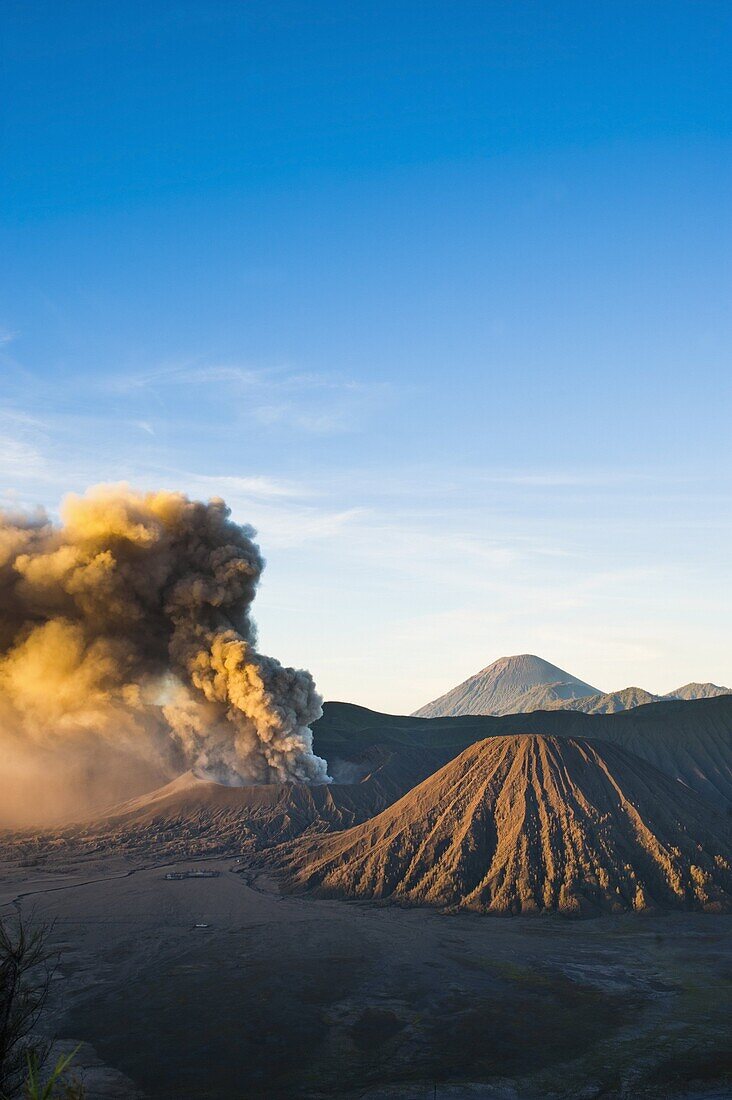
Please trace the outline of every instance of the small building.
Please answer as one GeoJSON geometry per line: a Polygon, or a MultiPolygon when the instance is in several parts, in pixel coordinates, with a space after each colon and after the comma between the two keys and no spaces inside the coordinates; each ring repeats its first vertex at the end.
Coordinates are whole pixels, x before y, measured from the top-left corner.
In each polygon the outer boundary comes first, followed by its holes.
{"type": "Polygon", "coordinates": [[[219,877],[220,872],[213,870],[190,870],[179,872],[169,872],[165,874],[164,879],[172,881],[176,881],[188,879],[213,878],[219,877]]]}

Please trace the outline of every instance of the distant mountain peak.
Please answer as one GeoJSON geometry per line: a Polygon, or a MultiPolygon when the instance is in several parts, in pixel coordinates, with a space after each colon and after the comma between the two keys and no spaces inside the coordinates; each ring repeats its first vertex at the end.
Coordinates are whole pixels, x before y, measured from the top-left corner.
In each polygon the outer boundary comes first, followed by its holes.
{"type": "Polygon", "coordinates": [[[673,699],[692,700],[715,697],[732,694],[732,688],[723,687],[712,683],[703,683],[691,682],[668,693],[664,698],[673,699]]]}
{"type": "Polygon", "coordinates": [[[608,714],[631,709],[659,701],[659,697],[654,695],[639,687],[632,686],[621,690],[580,698],[566,702],[559,702],[551,705],[548,709],[560,709],[580,711],[589,714],[608,714]]]}
{"type": "Polygon", "coordinates": [[[574,677],[568,672],[533,654],[521,654],[500,658],[443,695],[415,711],[415,717],[443,717],[453,715],[501,715],[515,712],[519,707],[519,700],[528,693],[537,693],[538,705],[529,709],[536,709],[555,701],[600,694],[598,689],[574,677]]]}
{"type": "MultiPolygon", "coordinates": [[[[690,683],[663,696],[653,695],[644,689],[633,686],[618,691],[551,704],[543,709],[557,709],[578,710],[590,714],[611,713],[633,709],[637,707],[664,700],[675,700],[692,701],[732,694],[732,690],[723,688],[710,683],[690,683]]],[[[522,713],[539,707],[525,705],[532,701],[526,697],[520,701],[522,713]]]]}

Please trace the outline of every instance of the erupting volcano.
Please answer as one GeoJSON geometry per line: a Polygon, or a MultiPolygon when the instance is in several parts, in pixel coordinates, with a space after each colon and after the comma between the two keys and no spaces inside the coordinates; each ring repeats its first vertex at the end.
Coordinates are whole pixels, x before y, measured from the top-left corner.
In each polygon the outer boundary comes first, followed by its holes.
{"type": "Polygon", "coordinates": [[[257,651],[251,606],[264,564],[251,528],[234,523],[222,499],[201,503],[174,492],[136,493],[123,486],[99,486],[82,497],[68,496],[57,528],[45,514],[0,516],[0,724],[5,771],[3,778],[5,804],[21,817],[57,796],[78,814],[81,794],[96,790],[98,802],[124,794],[106,779],[123,770],[142,789],[191,767],[199,774],[232,784],[291,781],[328,783],[326,762],[313,754],[310,725],[323,712],[311,673],[286,667],[257,651]]]}

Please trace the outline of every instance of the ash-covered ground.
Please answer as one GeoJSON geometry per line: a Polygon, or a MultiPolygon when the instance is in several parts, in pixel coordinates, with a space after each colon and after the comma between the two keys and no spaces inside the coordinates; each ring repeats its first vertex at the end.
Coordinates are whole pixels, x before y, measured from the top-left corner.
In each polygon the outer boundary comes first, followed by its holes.
{"type": "Polygon", "coordinates": [[[560,917],[495,918],[281,894],[276,878],[230,858],[162,864],[138,857],[58,854],[29,867],[7,858],[0,867],[0,911],[6,917],[16,911],[56,920],[53,938],[63,953],[47,1020],[48,1030],[63,1044],[86,1042],[79,1057],[92,1100],[145,1096],[153,1100],[248,1098],[473,1098],[723,1098],[732,1094],[732,1042],[729,1031],[732,948],[729,918],[706,914],[632,915],[577,922],[560,917]],[[168,881],[164,874],[193,867],[218,870],[219,877],[168,881]]]}

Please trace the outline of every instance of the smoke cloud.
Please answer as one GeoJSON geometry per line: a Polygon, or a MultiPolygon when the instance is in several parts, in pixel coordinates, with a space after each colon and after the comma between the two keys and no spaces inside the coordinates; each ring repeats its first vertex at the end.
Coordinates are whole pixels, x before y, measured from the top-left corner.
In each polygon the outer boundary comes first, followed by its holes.
{"type": "Polygon", "coordinates": [[[172,776],[187,767],[231,785],[286,781],[327,783],[327,763],[313,754],[310,725],[323,711],[310,673],[286,667],[257,651],[251,608],[264,563],[250,528],[233,523],[224,501],[197,502],[175,492],[137,493],[124,486],[99,486],[64,501],[61,526],[54,526],[45,514],[23,515],[0,514],[0,745],[6,782],[12,775],[17,804],[25,777],[35,775],[39,761],[52,781],[46,788],[56,799],[72,773],[83,788],[74,797],[94,800],[123,788],[125,775],[137,783],[172,776]]]}

